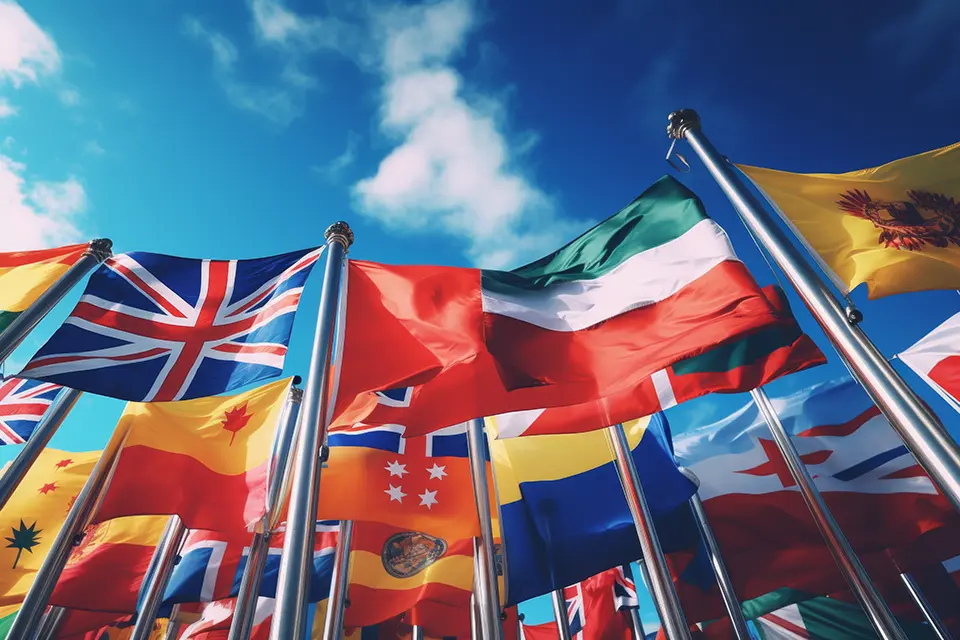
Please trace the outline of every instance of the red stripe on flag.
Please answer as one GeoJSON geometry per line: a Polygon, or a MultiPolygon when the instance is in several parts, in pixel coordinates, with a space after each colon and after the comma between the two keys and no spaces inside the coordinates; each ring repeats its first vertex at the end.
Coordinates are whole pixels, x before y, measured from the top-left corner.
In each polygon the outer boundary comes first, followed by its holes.
{"type": "Polygon", "coordinates": [[[960,399],[960,356],[956,355],[951,355],[938,362],[928,373],[929,378],[940,386],[955,399],[960,399]]]}
{"type": "Polygon", "coordinates": [[[799,437],[809,437],[830,436],[841,437],[850,435],[855,432],[864,424],[871,419],[880,415],[880,409],[874,405],[849,421],[841,424],[816,426],[796,434],[799,437]]]}
{"type": "MultiPolygon", "coordinates": [[[[105,543],[95,547],[77,561],[68,563],[58,580],[50,604],[63,607],[91,611],[107,611],[121,613],[135,613],[140,586],[154,552],[154,547],[128,543],[105,543]]],[[[95,535],[95,530],[90,530],[87,535],[95,535]]]]}

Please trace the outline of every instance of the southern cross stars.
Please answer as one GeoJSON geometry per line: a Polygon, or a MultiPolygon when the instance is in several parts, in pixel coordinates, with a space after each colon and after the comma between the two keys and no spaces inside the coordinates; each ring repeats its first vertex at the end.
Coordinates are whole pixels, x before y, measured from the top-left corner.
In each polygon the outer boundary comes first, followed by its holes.
{"type": "MultiPolygon", "coordinates": [[[[404,475],[412,474],[407,469],[408,464],[402,463],[398,459],[391,462],[389,460],[384,468],[389,474],[389,478],[398,477],[402,482],[404,475]]],[[[432,490],[424,488],[424,492],[416,495],[421,499],[418,506],[425,507],[429,510],[439,502],[437,498],[438,489],[432,490]]],[[[388,488],[383,491],[389,498],[389,502],[396,501],[403,505],[403,500],[408,494],[403,492],[403,487],[401,483],[396,486],[388,482],[388,488]]],[[[442,481],[448,474],[446,466],[435,463],[430,467],[423,470],[428,474],[427,481],[436,479],[442,481]]],[[[414,487],[414,492],[419,487],[414,487]]],[[[417,477],[416,473],[413,477],[417,477]]]]}
{"type": "Polygon", "coordinates": [[[418,494],[421,499],[420,506],[426,506],[429,510],[431,506],[438,503],[436,499],[437,490],[431,491],[427,490],[422,494],[418,494]]]}
{"type": "Polygon", "coordinates": [[[446,466],[441,466],[435,463],[432,468],[427,469],[427,472],[430,474],[429,479],[441,479],[445,476],[448,475],[445,471],[446,466]]]}
{"type": "Polygon", "coordinates": [[[390,501],[396,501],[402,503],[402,499],[408,495],[402,492],[402,487],[397,486],[389,485],[389,488],[383,492],[390,496],[390,501]]]}
{"type": "Polygon", "coordinates": [[[406,464],[400,464],[398,460],[393,462],[389,462],[384,469],[389,471],[391,477],[396,476],[402,478],[404,474],[409,473],[406,469],[406,464]]]}

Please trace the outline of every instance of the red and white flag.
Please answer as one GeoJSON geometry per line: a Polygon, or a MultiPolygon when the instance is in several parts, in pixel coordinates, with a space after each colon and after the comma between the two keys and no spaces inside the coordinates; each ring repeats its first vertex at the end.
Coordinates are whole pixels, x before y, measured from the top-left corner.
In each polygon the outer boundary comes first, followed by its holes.
{"type": "Polygon", "coordinates": [[[951,405],[960,410],[957,403],[960,402],[960,313],[952,316],[912,346],[899,355],[900,359],[920,376],[948,401],[951,405]]]}

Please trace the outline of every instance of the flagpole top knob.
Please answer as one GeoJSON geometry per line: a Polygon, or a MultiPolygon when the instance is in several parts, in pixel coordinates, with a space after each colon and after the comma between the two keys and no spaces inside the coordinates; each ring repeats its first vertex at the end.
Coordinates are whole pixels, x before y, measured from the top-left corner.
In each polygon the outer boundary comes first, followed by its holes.
{"type": "Polygon", "coordinates": [[[678,467],[678,469],[682,475],[683,475],[695,485],[699,489],[700,485],[700,481],[697,475],[691,470],[685,467],[678,467]]]}
{"type": "Polygon", "coordinates": [[[326,230],[324,236],[328,244],[333,241],[341,243],[346,250],[354,243],[354,235],[348,224],[344,221],[337,221],[329,226],[326,230]]]}
{"type": "Polygon", "coordinates": [[[671,113],[668,117],[667,134],[669,138],[678,139],[682,139],[687,130],[693,129],[699,131],[701,128],[701,121],[699,116],[695,110],[691,109],[681,109],[671,113]]]}
{"type": "Polygon", "coordinates": [[[87,253],[96,257],[101,262],[112,256],[112,241],[107,238],[100,238],[90,241],[87,251],[87,253]]]}

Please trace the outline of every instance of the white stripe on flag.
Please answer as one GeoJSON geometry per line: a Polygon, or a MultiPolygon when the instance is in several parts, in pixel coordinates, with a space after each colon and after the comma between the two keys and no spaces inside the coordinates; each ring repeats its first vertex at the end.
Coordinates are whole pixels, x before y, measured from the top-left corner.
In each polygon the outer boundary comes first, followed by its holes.
{"type": "Polygon", "coordinates": [[[659,402],[661,410],[665,410],[678,404],[668,374],[666,370],[659,370],[651,375],[651,379],[653,383],[659,402]]]}

